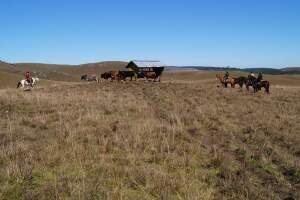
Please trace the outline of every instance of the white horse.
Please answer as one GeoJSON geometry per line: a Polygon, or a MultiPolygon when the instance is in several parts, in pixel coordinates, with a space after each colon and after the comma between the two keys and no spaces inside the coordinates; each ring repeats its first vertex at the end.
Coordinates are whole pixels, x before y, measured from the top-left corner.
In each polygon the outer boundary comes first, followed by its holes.
{"type": "Polygon", "coordinates": [[[17,88],[33,87],[38,83],[40,79],[38,78],[32,78],[32,84],[28,83],[28,81],[24,79],[19,81],[17,85],[17,88]]]}
{"type": "Polygon", "coordinates": [[[33,85],[34,86],[41,80],[37,77],[33,78],[32,77],[33,85]]]}

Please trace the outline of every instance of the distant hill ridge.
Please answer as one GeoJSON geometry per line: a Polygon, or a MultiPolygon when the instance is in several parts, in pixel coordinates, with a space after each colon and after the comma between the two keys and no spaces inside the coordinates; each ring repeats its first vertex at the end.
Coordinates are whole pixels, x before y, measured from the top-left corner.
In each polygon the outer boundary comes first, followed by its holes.
{"type": "Polygon", "coordinates": [[[37,76],[44,79],[63,81],[73,81],[80,80],[80,76],[84,74],[99,74],[107,71],[114,70],[119,70],[125,67],[127,63],[118,61],[109,61],[94,63],[84,64],[78,65],[56,64],[31,63],[19,63],[11,64],[0,61],[0,72],[17,74],[23,76],[25,71],[30,71],[33,76],[37,76]]]}
{"type": "Polygon", "coordinates": [[[1,60],[0,61],[0,69],[1,71],[10,72],[17,72],[18,70],[14,64],[12,64],[5,62],[1,60]]]}
{"type": "Polygon", "coordinates": [[[169,70],[182,70],[186,69],[188,70],[192,69],[196,70],[200,70],[219,71],[235,71],[252,72],[257,73],[261,72],[265,74],[279,75],[282,74],[300,74],[300,67],[293,67],[277,69],[273,68],[242,68],[224,67],[220,67],[202,66],[170,66],[166,68],[169,70]]]}
{"type": "MultiPolygon", "coordinates": [[[[93,73],[98,74],[106,71],[113,70],[119,70],[124,68],[127,64],[127,62],[117,61],[108,61],[92,63],[82,64],[77,65],[59,64],[33,63],[17,63],[13,64],[5,62],[0,59],[0,70],[6,72],[10,72],[22,74],[26,71],[31,71],[42,77],[47,78],[54,78],[58,76],[62,78],[61,76],[72,77],[78,77],[78,75],[86,73],[93,73]]],[[[290,67],[278,69],[272,68],[247,68],[225,67],[203,66],[168,66],[166,67],[168,71],[177,70],[198,70],[221,71],[235,71],[252,72],[256,73],[261,72],[265,74],[271,74],[275,75],[286,74],[300,74],[300,67],[290,67]]]]}

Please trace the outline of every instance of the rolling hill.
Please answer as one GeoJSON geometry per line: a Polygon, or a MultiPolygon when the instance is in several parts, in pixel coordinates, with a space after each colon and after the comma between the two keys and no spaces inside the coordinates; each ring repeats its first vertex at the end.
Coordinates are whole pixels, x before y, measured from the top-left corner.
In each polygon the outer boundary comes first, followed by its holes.
{"type": "Polygon", "coordinates": [[[15,65],[4,62],[0,60],[0,71],[7,72],[17,72],[18,70],[15,65]]]}
{"type": "Polygon", "coordinates": [[[261,72],[264,74],[278,75],[289,74],[300,74],[300,67],[283,68],[279,69],[273,68],[241,68],[225,67],[221,67],[201,66],[170,66],[166,68],[168,69],[166,70],[172,71],[176,70],[177,71],[189,70],[216,71],[240,71],[249,73],[250,72],[258,73],[261,72]]]}
{"type": "Polygon", "coordinates": [[[127,63],[126,62],[110,61],[105,62],[93,63],[78,65],[63,65],[53,64],[31,63],[23,63],[9,64],[4,62],[0,62],[0,72],[7,73],[11,73],[24,76],[23,75],[26,71],[30,71],[34,76],[39,76],[40,78],[59,81],[74,81],[79,80],[81,74],[99,74],[111,70],[121,69],[125,67],[127,63]]]}
{"type": "Polygon", "coordinates": [[[80,76],[84,74],[94,74],[99,75],[106,71],[115,70],[121,69],[125,67],[127,63],[126,62],[108,61],[106,62],[92,63],[80,65],[61,65],[53,64],[31,63],[21,63],[11,64],[1,61],[0,62],[0,88],[14,88],[19,80],[23,78],[26,71],[31,71],[32,76],[36,76],[42,79],[46,79],[52,81],[75,82],[80,81],[80,76]]]}
{"type": "Polygon", "coordinates": [[[281,69],[282,71],[292,73],[300,73],[300,67],[288,67],[290,68],[285,68],[281,69]]]}
{"type": "MultiPolygon", "coordinates": [[[[0,82],[3,86],[8,84],[14,86],[17,81],[24,76],[25,71],[30,71],[33,76],[37,76],[41,78],[54,81],[58,81],[73,82],[80,81],[80,76],[84,74],[94,74],[99,75],[104,72],[112,70],[119,70],[124,68],[127,64],[126,62],[116,61],[110,61],[77,65],[55,64],[31,63],[21,63],[11,64],[1,61],[0,62],[0,69],[1,77],[0,82]]],[[[166,77],[172,77],[178,75],[171,73],[174,71],[178,72],[181,71],[179,80],[183,78],[185,73],[184,71],[197,71],[201,72],[210,71],[211,73],[222,72],[226,70],[230,71],[235,75],[247,75],[251,70],[255,73],[262,72],[267,75],[267,74],[274,75],[279,75],[300,74],[300,68],[296,67],[290,68],[277,69],[267,68],[248,68],[244,69],[227,67],[221,67],[189,66],[191,67],[186,66],[180,67],[173,66],[169,66],[165,68],[167,72],[166,77]]],[[[191,78],[191,76],[198,77],[197,73],[193,75],[188,73],[186,78],[191,78]]]]}

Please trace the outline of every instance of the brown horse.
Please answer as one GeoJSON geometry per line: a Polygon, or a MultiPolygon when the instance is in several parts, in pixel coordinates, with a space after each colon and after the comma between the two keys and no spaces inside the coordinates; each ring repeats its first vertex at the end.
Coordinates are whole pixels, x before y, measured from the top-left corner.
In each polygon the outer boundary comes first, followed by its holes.
{"type": "Polygon", "coordinates": [[[223,85],[223,87],[227,88],[228,84],[230,84],[232,88],[234,88],[236,83],[234,78],[228,77],[227,81],[226,79],[225,81],[223,75],[219,74],[216,74],[217,81],[218,79],[222,85],[223,85]]]}
{"type": "Polygon", "coordinates": [[[262,80],[259,84],[258,82],[258,89],[260,90],[262,87],[265,88],[265,92],[268,93],[270,93],[270,82],[266,80],[262,80]]]}
{"type": "Polygon", "coordinates": [[[112,82],[113,81],[115,80],[120,81],[120,77],[119,72],[118,70],[114,70],[112,71],[106,72],[102,74],[101,73],[101,78],[106,79],[104,80],[109,80],[109,78],[112,82]]]}
{"type": "Polygon", "coordinates": [[[155,81],[161,82],[161,73],[160,73],[153,71],[142,71],[144,72],[137,73],[137,79],[143,79],[146,81],[152,80],[150,81],[157,82],[155,81]]]}
{"type": "Polygon", "coordinates": [[[154,72],[143,72],[143,74],[146,80],[148,81],[150,79],[154,80],[152,81],[155,82],[158,77],[156,73],[154,72]]]}

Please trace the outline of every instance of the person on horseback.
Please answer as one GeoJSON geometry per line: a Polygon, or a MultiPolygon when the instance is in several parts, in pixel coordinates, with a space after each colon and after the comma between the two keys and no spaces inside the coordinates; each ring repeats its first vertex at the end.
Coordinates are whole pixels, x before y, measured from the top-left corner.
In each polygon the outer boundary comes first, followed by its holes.
{"type": "Polygon", "coordinates": [[[25,80],[29,83],[31,87],[33,86],[32,83],[33,82],[29,71],[28,70],[25,74],[25,80]]]}
{"type": "Polygon", "coordinates": [[[227,70],[224,76],[224,82],[226,82],[229,77],[229,72],[227,70]]]}
{"type": "Polygon", "coordinates": [[[247,83],[248,81],[247,85],[251,85],[251,86],[255,85],[256,81],[256,79],[255,74],[251,71],[248,76],[248,80],[247,83]]]}
{"type": "Polygon", "coordinates": [[[251,82],[256,79],[255,74],[253,72],[249,72],[251,73],[248,75],[248,78],[251,82]]]}
{"type": "Polygon", "coordinates": [[[259,72],[258,76],[257,81],[260,82],[264,79],[263,78],[262,72],[259,72]]]}

